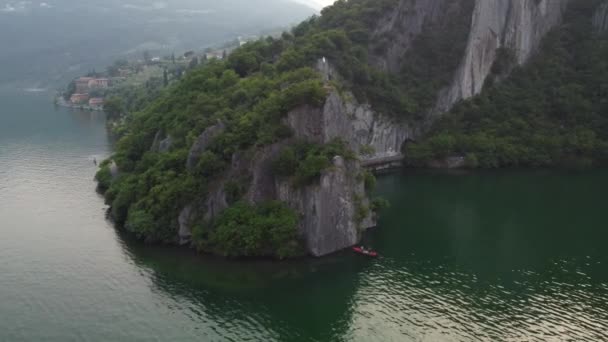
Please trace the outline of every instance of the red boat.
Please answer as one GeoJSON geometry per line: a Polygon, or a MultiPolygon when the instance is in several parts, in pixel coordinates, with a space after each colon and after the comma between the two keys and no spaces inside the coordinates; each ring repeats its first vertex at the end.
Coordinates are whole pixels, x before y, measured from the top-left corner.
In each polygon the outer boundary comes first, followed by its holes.
{"type": "Polygon", "coordinates": [[[371,257],[377,257],[378,255],[378,253],[372,250],[366,249],[362,247],[358,246],[354,247],[353,246],[353,251],[359,254],[360,254],[371,257]]]}

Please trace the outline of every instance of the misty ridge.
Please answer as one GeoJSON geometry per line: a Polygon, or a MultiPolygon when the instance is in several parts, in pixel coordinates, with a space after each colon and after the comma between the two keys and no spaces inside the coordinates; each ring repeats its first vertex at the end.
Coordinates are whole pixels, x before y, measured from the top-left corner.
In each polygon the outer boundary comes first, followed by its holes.
{"type": "Polygon", "coordinates": [[[314,14],[316,10],[304,3],[293,0],[176,0],[169,1],[135,0],[124,1],[112,0],[108,1],[88,0],[80,1],[54,0],[22,1],[0,0],[0,45],[2,49],[0,56],[0,85],[9,83],[14,85],[47,87],[57,85],[69,78],[95,68],[101,69],[117,58],[141,56],[144,50],[159,54],[169,54],[190,49],[200,49],[232,40],[239,36],[250,36],[288,27],[314,14]]]}

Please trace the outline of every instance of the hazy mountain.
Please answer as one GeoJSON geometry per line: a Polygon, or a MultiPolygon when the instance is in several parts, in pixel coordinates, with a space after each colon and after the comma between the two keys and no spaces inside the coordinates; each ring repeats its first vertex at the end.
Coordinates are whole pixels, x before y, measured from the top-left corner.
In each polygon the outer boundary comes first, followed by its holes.
{"type": "Polygon", "coordinates": [[[17,82],[35,85],[38,81],[43,85],[54,80],[58,81],[66,73],[76,74],[96,66],[100,67],[125,54],[137,54],[144,50],[163,50],[167,51],[199,48],[234,38],[239,35],[254,34],[262,30],[293,24],[313,14],[315,10],[309,6],[289,0],[174,0],[170,1],[134,0],[125,1],[113,0],[85,0],[79,1],[55,0],[22,1],[0,0],[0,45],[3,51],[0,55],[0,83],[17,82]]]}

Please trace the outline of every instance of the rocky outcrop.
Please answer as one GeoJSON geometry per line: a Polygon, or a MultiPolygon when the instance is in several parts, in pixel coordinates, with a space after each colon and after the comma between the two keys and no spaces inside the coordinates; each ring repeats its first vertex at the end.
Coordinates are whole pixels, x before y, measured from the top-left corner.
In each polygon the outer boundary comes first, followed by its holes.
{"type": "Polygon", "coordinates": [[[154,139],[152,144],[151,151],[160,153],[164,153],[169,151],[173,143],[173,140],[171,136],[165,136],[163,132],[160,129],[155,135],[154,139]]]}
{"type": "MultiPolygon", "coordinates": [[[[458,101],[469,98],[480,93],[496,59],[498,49],[503,48],[513,50],[516,64],[521,64],[527,61],[539,45],[543,37],[553,28],[561,22],[562,16],[570,0],[402,0],[396,8],[380,20],[373,34],[374,40],[369,53],[373,64],[382,70],[392,73],[398,73],[407,61],[406,55],[414,46],[416,39],[431,31],[451,29],[447,26],[456,17],[470,17],[471,21],[465,50],[460,65],[454,74],[450,84],[439,92],[436,104],[430,113],[436,115],[446,112],[458,101]]],[[[599,10],[594,21],[599,29],[606,27],[606,11],[599,10]]]]}
{"type": "Polygon", "coordinates": [[[596,31],[597,32],[603,32],[608,31],[608,1],[604,1],[598,8],[595,13],[593,19],[593,24],[596,31]]]}
{"type": "Polygon", "coordinates": [[[179,228],[178,235],[179,245],[185,245],[191,243],[192,239],[192,233],[191,222],[193,214],[193,206],[188,204],[180,213],[178,218],[178,222],[179,228]]]}
{"type": "Polygon", "coordinates": [[[364,229],[373,227],[375,223],[369,210],[369,205],[363,183],[357,178],[357,172],[360,168],[357,161],[345,161],[341,156],[335,156],[333,163],[333,167],[323,172],[319,183],[300,188],[295,188],[287,181],[281,181],[277,182],[278,198],[288,204],[299,212],[301,216],[299,227],[300,233],[305,240],[310,253],[315,256],[323,256],[356,244],[360,239],[364,229]]]}
{"type": "Polygon", "coordinates": [[[477,0],[474,10],[471,29],[464,57],[451,85],[441,91],[433,114],[440,114],[449,110],[458,101],[469,98],[480,93],[496,59],[498,48],[506,48],[513,52],[516,64],[522,64],[527,61],[539,45],[543,37],[560,22],[569,0],[477,0]]]}
{"type": "MultiPolygon", "coordinates": [[[[272,200],[280,200],[287,204],[300,215],[299,232],[311,255],[322,256],[351,246],[358,242],[364,229],[375,225],[361,175],[362,169],[359,160],[346,160],[341,156],[335,156],[332,167],[323,172],[318,182],[303,186],[295,186],[290,180],[274,175],[272,165],[284,147],[298,140],[320,143],[328,143],[337,138],[341,138],[354,148],[371,145],[378,147],[378,154],[371,155],[399,154],[401,141],[408,135],[407,128],[389,124],[366,107],[344,99],[337,92],[331,92],[323,108],[304,106],[290,112],[284,121],[294,131],[294,138],[261,148],[254,148],[234,154],[230,166],[221,178],[211,184],[202,206],[204,221],[211,221],[230,205],[226,191],[228,182],[244,179],[248,180],[242,198],[253,205],[272,200]]],[[[195,164],[195,159],[202,154],[213,137],[224,129],[218,126],[208,128],[195,143],[190,152],[189,167],[195,164]]],[[[180,242],[185,243],[191,237],[188,222],[192,209],[191,205],[183,209],[179,217],[180,242]]]]}
{"type": "Polygon", "coordinates": [[[113,180],[119,177],[119,168],[115,161],[113,160],[112,160],[109,166],[110,173],[113,180]]]}
{"type": "MultiPolygon", "coordinates": [[[[369,104],[362,104],[357,101],[352,93],[346,92],[341,94],[331,89],[323,108],[313,108],[309,106],[300,107],[287,114],[286,124],[291,127],[297,139],[304,139],[319,143],[326,143],[338,138],[346,142],[352,150],[356,152],[363,164],[385,165],[381,161],[385,159],[399,160],[402,155],[402,147],[404,142],[412,138],[416,132],[404,121],[389,117],[375,112],[369,104]]],[[[324,80],[334,79],[339,80],[339,75],[329,61],[324,58],[317,62],[316,69],[322,76],[324,80]]]]}
{"type": "Polygon", "coordinates": [[[293,129],[296,138],[319,143],[327,143],[335,139],[340,139],[346,142],[353,151],[357,152],[362,162],[366,163],[370,161],[379,160],[401,156],[403,143],[412,137],[414,132],[405,122],[389,118],[373,111],[369,105],[357,103],[352,94],[347,94],[343,97],[335,91],[331,91],[323,108],[313,108],[309,106],[304,106],[291,111],[288,115],[285,123],[293,129]]]}
{"type": "Polygon", "coordinates": [[[467,2],[471,2],[474,0],[402,0],[397,7],[384,18],[379,20],[379,24],[373,33],[375,43],[370,54],[374,65],[382,70],[395,73],[399,72],[404,62],[403,57],[423,31],[430,29],[435,26],[440,26],[450,18],[456,16],[461,16],[468,6],[467,2]],[[374,53],[379,44],[387,50],[381,54],[374,53]]]}
{"type": "Polygon", "coordinates": [[[199,160],[201,156],[208,147],[212,140],[220,134],[225,130],[225,124],[221,123],[208,127],[197,139],[191,148],[188,155],[187,163],[187,167],[190,171],[195,167],[199,160]]]}
{"type": "Polygon", "coordinates": [[[467,167],[466,158],[463,156],[451,156],[443,159],[430,161],[427,167],[435,169],[461,169],[467,167]]]}

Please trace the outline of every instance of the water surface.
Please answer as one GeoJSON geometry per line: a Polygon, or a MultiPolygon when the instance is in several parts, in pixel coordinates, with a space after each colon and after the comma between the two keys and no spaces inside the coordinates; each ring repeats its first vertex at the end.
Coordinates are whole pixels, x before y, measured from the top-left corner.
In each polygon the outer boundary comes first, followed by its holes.
{"type": "Polygon", "coordinates": [[[423,341],[576,340],[593,341],[608,340],[608,263],[605,195],[608,183],[607,172],[518,171],[464,174],[409,172],[380,178],[378,191],[393,203],[367,241],[383,255],[375,261],[344,252],[319,260],[302,260],[286,263],[256,262],[229,262],[215,258],[201,257],[180,249],[144,246],[116,232],[106,218],[104,201],[95,191],[93,161],[109,154],[110,144],[104,128],[104,115],[53,108],[48,93],[15,91],[0,92],[0,318],[0,341],[423,341]]]}

